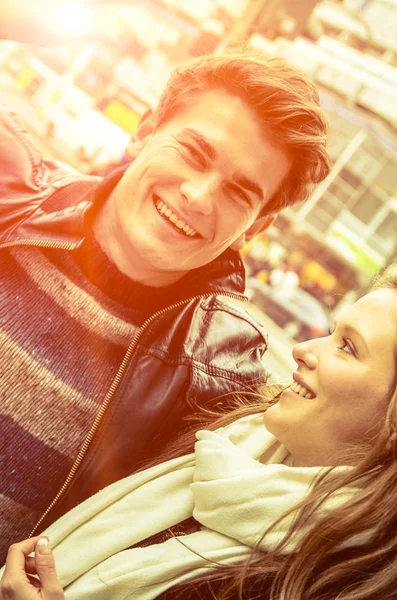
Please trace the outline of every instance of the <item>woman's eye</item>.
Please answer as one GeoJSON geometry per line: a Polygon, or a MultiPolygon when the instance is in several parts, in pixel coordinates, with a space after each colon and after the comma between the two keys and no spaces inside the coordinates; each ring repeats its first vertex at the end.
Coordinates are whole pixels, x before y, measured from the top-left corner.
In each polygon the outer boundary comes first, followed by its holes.
{"type": "Polygon", "coordinates": [[[339,349],[346,353],[351,354],[354,356],[356,355],[354,350],[351,344],[344,338],[342,339],[343,343],[340,347],[339,345],[339,349]]]}
{"type": "MultiPolygon", "coordinates": [[[[348,354],[353,354],[351,355],[356,356],[356,352],[354,347],[347,339],[343,337],[341,341],[343,342],[341,344],[337,346],[338,349],[348,354]]],[[[328,334],[331,335],[335,332],[335,328],[331,329],[331,327],[328,331],[328,334]]]]}

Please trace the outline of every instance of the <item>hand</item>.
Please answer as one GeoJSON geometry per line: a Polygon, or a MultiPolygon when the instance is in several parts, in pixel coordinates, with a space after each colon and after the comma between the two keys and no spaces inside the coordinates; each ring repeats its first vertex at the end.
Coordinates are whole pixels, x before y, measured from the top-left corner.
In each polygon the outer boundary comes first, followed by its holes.
{"type": "Polygon", "coordinates": [[[9,549],[6,562],[6,567],[0,583],[0,600],[64,600],[64,593],[59,581],[56,571],[54,558],[49,545],[48,539],[44,537],[35,537],[12,545],[9,549]],[[36,553],[34,557],[28,556],[32,552],[36,553]]]}

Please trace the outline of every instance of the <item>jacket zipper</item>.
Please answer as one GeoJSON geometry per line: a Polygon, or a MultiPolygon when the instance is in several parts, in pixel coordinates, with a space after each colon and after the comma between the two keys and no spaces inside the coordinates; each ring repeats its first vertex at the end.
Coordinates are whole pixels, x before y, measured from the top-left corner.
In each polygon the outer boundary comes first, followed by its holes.
{"type": "MultiPolygon", "coordinates": [[[[215,292],[207,292],[209,293],[194,296],[174,304],[155,313],[144,322],[140,328],[135,334],[129,346],[117,373],[111,385],[103,403],[96,416],[92,426],[63,485],[36,524],[29,535],[31,537],[36,534],[38,528],[65,492],[71,483],[86,454],[89,447],[102,421],[106,411],[119,385],[125,371],[139,340],[143,334],[154,321],[165,313],[174,309],[185,305],[194,300],[213,296],[215,292]]],[[[225,292],[219,295],[230,297],[240,301],[242,299],[238,296],[229,292],[225,292]]]]}
{"type": "MultiPolygon", "coordinates": [[[[40,525],[67,490],[83,460],[94,437],[102,421],[108,407],[119,385],[125,371],[139,340],[150,325],[158,318],[167,312],[185,305],[192,301],[216,295],[213,291],[204,294],[200,294],[178,302],[170,306],[155,313],[145,321],[135,334],[130,344],[102,405],[95,418],[90,430],[85,439],[66,479],[64,483],[50,504],[37,522],[28,537],[34,536],[40,525]]],[[[27,240],[23,241],[17,241],[0,244],[0,249],[21,245],[28,245],[58,249],[73,250],[77,248],[78,244],[72,244],[64,242],[49,242],[41,240],[27,240]]],[[[219,293],[219,295],[242,301],[248,300],[230,292],[225,291],[219,293]]]]}
{"type": "Polygon", "coordinates": [[[24,241],[15,240],[17,241],[7,242],[0,244],[0,249],[16,246],[30,246],[45,247],[57,249],[71,250],[75,250],[78,245],[77,243],[57,242],[56,241],[50,242],[43,240],[22,240],[24,241]]]}

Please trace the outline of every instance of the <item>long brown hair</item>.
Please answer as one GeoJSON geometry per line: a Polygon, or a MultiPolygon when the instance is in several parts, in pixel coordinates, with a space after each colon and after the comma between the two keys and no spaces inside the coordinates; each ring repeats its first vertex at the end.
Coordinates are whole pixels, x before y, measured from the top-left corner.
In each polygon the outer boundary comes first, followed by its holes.
{"type": "MultiPolygon", "coordinates": [[[[287,535],[274,551],[265,553],[259,550],[260,540],[247,561],[236,565],[216,567],[190,582],[176,588],[178,598],[190,597],[192,589],[202,590],[203,598],[213,598],[218,600],[258,598],[272,600],[387,600],[397,599],[397,344],[396,339],[396,368],[387,416],[383,430],[373,441],[371,448],[360,456],[354,468],[341,474],[329,468],[317,479],[309,495],[300,503],[298,515],[287,535]],[[359,492],[350,500],[324,517],[317,516],[328,496],[346,486],[359,487],[359,492]],[[285,551],[295,532],[307,523],[315,523],[293,554],[285,551]],[[355,544],[356,536],[367,535],[365,544],[355,544]]],[[[242,416],[264,411],[275,401],[256,397],[252,403],[252,394],[249,403],[242,401],[240,407],[212,423],[210,429],[223,426],[242,416]]],[[[397,261],[375,280],[371,291],[385,288],[397,290],[397,261]]],[[[191,450],[191,440],[187,434],[184,444],[178,443],[171,452],[191,450]]],[[[267,537],[268,529],[261,538],[267,537]]]]}

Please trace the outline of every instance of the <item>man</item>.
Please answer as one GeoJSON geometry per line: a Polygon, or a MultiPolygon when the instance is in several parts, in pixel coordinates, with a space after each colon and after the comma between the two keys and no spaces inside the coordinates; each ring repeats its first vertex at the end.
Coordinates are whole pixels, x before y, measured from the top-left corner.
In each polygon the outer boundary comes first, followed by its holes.
{"type": "Polygon", "coordinates": [[[10,543],[44,527],[69,508],[111,482],[138,468],[142,461],[155,454],[183,427],[184,418],[205,408],[215,408],[227,393],[249,389],[263,378],[262,356],[266,348],[266,334],[249,316],[225,302],[221,297],[243,298],[244,270],[238,252],[248,239],[269,225],[282,207],[306,198],[312,184],[321,181],[329,171],[325,122],[314,87],[280,59],[268,59],[245,48],[223,56],[205,56],[182,65],[173,73],[156,110],[146,115],[127,151],[136,160],[102,180],[82,175],[39,154],[17,117],[8,109],[1,110],[0,147],[0,320],[0,389],[2,401],[0,433],[4,470],[1,476],[2,559],[10,543]]]}

